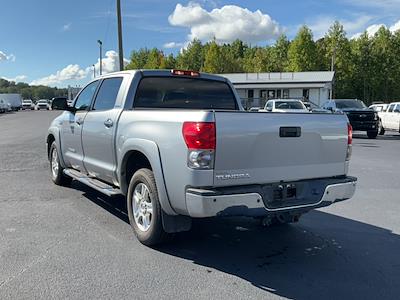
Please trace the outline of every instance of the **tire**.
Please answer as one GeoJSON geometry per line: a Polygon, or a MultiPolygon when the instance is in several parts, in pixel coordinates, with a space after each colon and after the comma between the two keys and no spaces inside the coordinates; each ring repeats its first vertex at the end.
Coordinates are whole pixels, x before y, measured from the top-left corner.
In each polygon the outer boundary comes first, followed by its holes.
{"type": "Polygon", "coordinates": [[[50,148],[49,156],[50,166],[50,172],[52,181],[56,184],[61,186],[65,186],[70,184],[72,180],[72,178],[67,176],[63,173],[63,168],[62,168],[60,163],[58,150],[55,142],[53,142],[50,148]]]}
{"type": "Polygon", "coordinates": [[[135,172],[130,181],[128,190],[127,201],[127,209],[131,226],[138,240],[143,244],[149,246],[153,246],[166,241],[169,236],[163,229],[161,213],[161,207],[159,201],[156,184],[153,172],[145,167],[135,172]]]}
{"type": "Polygon", "coordinates": [[[378,128],[379,135],[383,135],[385,134],[385,130],[383,126],[381,121],[379,121],[378,128]]]}
{"type": "Polygon", "coordinates": [[[374,131],[367,131],[367,135],[369,139],[376,139],[376,138],[378,134],[378,130],[374,131]]]}

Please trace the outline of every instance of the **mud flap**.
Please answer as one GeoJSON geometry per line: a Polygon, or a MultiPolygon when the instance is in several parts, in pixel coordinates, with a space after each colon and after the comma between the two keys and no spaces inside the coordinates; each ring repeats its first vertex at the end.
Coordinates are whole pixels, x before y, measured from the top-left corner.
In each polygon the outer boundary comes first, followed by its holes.
{"type": "Polygon", "coordinates": [[[161,211],[162,219],[162,223],[164,231],[168,233],[174,233],[188,231],[191,229],[192,224],[192,220],[190,217],[181,215],[173,216],[166,214],[162,209],[161,211]]]}

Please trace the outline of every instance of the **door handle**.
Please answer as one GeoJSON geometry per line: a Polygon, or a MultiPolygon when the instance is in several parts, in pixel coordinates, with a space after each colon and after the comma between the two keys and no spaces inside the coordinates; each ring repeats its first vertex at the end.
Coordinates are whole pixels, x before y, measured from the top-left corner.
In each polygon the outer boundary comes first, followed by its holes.
{"type": "Polygon", "coordinates": [[[111,119],[107,119],[104,123],[104,125],[108,128],[112,127],[113,125],[113,121],[111,119]]]}
{"type": "Polygon", "coordinates": [[[79,118],[74,121],[79,125],[82,125],[84,121],[83,118],[79,117],[79,118]]]}

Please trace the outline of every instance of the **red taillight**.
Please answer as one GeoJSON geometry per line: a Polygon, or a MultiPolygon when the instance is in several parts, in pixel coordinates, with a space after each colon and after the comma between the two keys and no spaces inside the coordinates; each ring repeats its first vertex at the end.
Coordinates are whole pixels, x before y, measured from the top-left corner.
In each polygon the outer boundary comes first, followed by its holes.
{"type": "Polygon", "coordinates": [[[195,77],[199,77],[200,75],[200,73],[195,71],[187,70],[171,70],[171,72],[173,75],[188,76],[195,77]]]}
{"type": "Polygon", "coordinates": [[[352,135],[353,129],[352,131],[352,127],[348,122],[348,145],[351,145],[352,143],[352,135]]]}
{"type": "Polygon", "coordinates": [[[215,122],[184,122],[182,130],[183,136],[188,149],[210,149],[215,150],[216,146],[216,137],[215,122]]]}

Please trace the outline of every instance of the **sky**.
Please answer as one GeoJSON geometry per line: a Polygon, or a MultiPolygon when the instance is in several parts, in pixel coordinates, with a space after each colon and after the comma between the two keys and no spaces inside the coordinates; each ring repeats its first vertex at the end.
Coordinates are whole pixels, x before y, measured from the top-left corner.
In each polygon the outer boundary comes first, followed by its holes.
{"type": "MultiPolygon", "coordinates": [[[[313,30],[315,39],[321,38],[335,20],[339,20],[344,26],[349,38],[356,37],[366,30],[372,35],[383,25],[393,31],[400,29],[400,0],[235,0],[231,1],[217,0],[179,1],[161,0],[122,0],[124,57],[128,61],[131,51],[146,47],[162,49],[166,54],[177,53],[194,37],[206,42],[215,37],[218,42],[230,42],[238,38],[244,40],[252,45],[263,45],[273,43],[280,34],[284,33],[292,39],[300,26],[306,24],[313,30]]],[[[99,70],[99,54],[98,39],[103,40],[103,70],[108,73],[118,69],[116,9],[116,0],[73,0],[65,1],[43,0],[0,0],[0,77],[14,81],[61,87],[83,85],[93,77],[93,63],[99,70]]]]}

